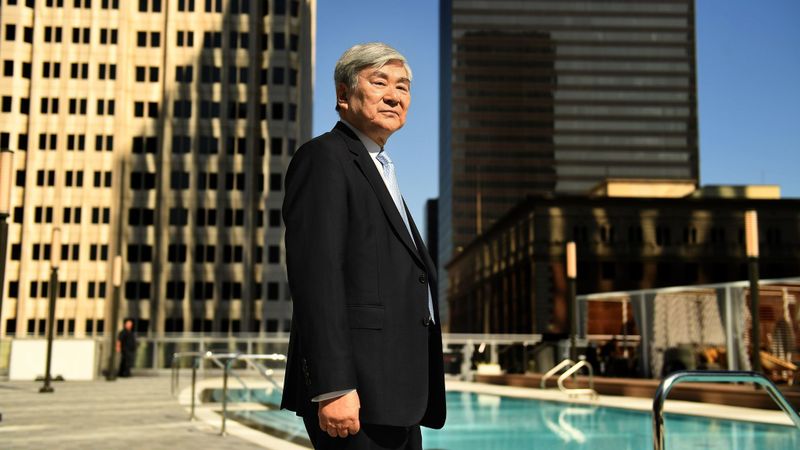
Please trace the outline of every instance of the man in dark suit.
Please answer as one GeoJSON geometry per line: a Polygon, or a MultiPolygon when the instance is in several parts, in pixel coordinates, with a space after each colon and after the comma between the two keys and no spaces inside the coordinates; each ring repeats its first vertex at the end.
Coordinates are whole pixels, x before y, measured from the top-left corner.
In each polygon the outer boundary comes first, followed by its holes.
{"type": "Polygon", "coordinates": [[[441,429],[446,415],[440,321],[436,293],[436,270],[401,195],[393,165],[384,147],[390,135],[404,125],[410,100],[411,71],[403,55],[381,42],[353,46],[340,57],[335,69],[336,107],[341,119],[332,130],[299,147],[288,169],[283,209],[288,276],[294,304],[292,329],[282,405],[303,417],[313,446],[319,449],[422,449],[419,425],[441,429]]]}

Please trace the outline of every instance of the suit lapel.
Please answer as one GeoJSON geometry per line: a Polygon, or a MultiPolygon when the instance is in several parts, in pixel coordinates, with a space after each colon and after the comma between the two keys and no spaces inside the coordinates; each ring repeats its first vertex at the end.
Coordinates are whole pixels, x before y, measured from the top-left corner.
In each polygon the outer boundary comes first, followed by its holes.
{"type": "Polygon", "coordinates": [[[438,274],[436,272],[436,268],[430,256],[430,254],[416,226],[409,209],[404,201],[404,206],[406,210],[406,213],[409,219],[409,223],[413,234],[414,241],[416,242],[420,257],[422,258],[430,278],[431,278],[431,283],[435,285],[438,274]]]}
{"type": "Polygon", "coordinates": [[[408,249],[414,259],[420,266],[425,267],[425,264],[420,257],[415,246],[413,241],[406,228],[402,218],[384,182],[367,150],[355,134],[343,122],[338,122],[334,129],[342,135],[349,149],[356,157],[355,161],[371,186],[378,199],[381,206],[388,220],[398,237],[408,249]]]}

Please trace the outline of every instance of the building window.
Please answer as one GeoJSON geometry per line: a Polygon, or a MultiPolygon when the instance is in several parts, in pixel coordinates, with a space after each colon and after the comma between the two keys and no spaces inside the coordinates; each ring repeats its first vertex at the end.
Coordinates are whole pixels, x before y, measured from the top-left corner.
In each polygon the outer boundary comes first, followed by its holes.
{"type": "Polygon", "coordinates": [[[133,263],[152,262],[152,246],[144,244],[128,244],[127,249],[127,260],[129,263],[133,263]]]}
{"type": "Polygon", "coordinates": [[[188,209],[184,208],[170,208],[169,213],[169,226],[186,226],[188,223],[188,209]]]}
{"type": "Polygon", "coordinates": [[[219,83],[221,80],[221,68],[217,66],[209,65],[202,65],[201,68],[201,83],[219,83]]]}
{"type": "Polygon", "coordinates": [[[277,192],[277,191],[281,191],[282,187],[282,174],[280,173],[271,173],[270,176],[270,191],[277,192]]]}
{"type": "Polygon", "coordinates": [[[659,246],[671,246],[671,233],[669,228],[665,226],[656,226],[656,244],[659,246]]]}
{"type": "Polygon", "coordinates": [[[226,208],[224,212],[224,226],[244,226],[244,209],[226,208]]]}
{"type": "Polygon", "coordinates": [[[281,225],[281,210],[279,209],[270,209],[269,212],[269,227],[280,227],[281,225]]]}
{"type": "Polygon", "coordinates": [[[153,136],[138,136],[133,138],[132,147],[132,153],[137,154],[145,154],[143,153],[155,154],[157,150],[157,137],[153,136]]]}
{"type": "Polygon", "coordinates": [[[178,0],[178,11],[181,12],[194,12],[195,10],[195,0],[178,0]]]}
{"type": "Polygon", "coordinates": [[[138,0],[138,12],[161,12],[161,0],[138,0]]]}
{"type": "Polygon", "coordinates": [[[204,32],[203,37],[203,47],[207,49],[218,48],[222,47],[222,32],[204,32]]]}
{"type": "MultiPolygon", "coordinates": [[[[168,281],[166,287],[167,291],[166,295],[167,299],[172,300],[180,301],[184,299],[185,295],[185,282],[177,280],[175,281],[168,281]]],[[[182,330],[182,323],[180,328],[182,330]]]]}
{"type": "Polygon", "coordinates": [[[170,175],[170,185],[171,189],[176,190],[184,190],[189,189],[190,181],[190,176],[188,172],[182,171],[172,171],[170,175]]]}
{"type": "Polygon", "coordinates": [[[156,175],[155,173],[135,171],[131,173],[130,184],[130,188],[134,190],[150,190],[155,189],[156,181],[156,175]]]}
{"type": "Polygon", "coordinates": [[[154,209],[146,208],[129,208],[128,226],[154,226],[154,209]]]}
{"type": "Polygon", "coordinates": [[[176,76],[175,81],[179,83],[193,83],[193,66],[176,66],[176,76]]]}
{"type": "Polygon", "coordinates": [[[182,47],[194,47],[194,32],[190,31],[177,31],[176,42],[177,46],[182,47]]]}
{"type": "Polygon", "coordinates": [[[182,244],[170,244],[168,247],[168,262],[173,263],[182,263],[186,262],[187,250],[186,245],[182,244]]]}
{"type": "Polygon", "coordinates": [[[280,264],[280,250],[279,246],[272,245],[268,247],[268,257],[267,262],[270,264],[280,264]]]}
{"type": "Polygon", "coordinates": [[[125,285],[125,298],[129,300],[149,299],[151,294],[150,293],[151,288],[149,282],[133,281],[127,281],[125,285]]]}

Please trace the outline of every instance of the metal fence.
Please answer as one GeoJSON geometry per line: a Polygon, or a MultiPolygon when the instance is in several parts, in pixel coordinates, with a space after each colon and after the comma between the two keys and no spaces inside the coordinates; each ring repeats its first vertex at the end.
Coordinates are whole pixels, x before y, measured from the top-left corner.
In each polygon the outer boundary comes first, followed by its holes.
{"type": "MultiPolygon", "coordinates": [[[[668,364],[693,365],[697,355],[708,356],[705,367],[678,367],[678,369],[709,369],[750,370],[750,331],[752,319],[748,308],[749,286],[747,281],[735,282],[592,294],[578,296],[579,336],[593,340],[586,334],[589,327],[588,303],[595,301],[618,301],[632,306],[633,316],[625,319],[635,323],[638,335],[623,334],[629,328],[625,325],[620,335],[609,336],[635,349],[629,356],[636,361],[638,376],[657,378],[676,369],[668,364]]],[[[761,310],[759,316],[763,335],[769,335],[769,350],[790,361],[797,358],[795,330],[800,329],[800,309],[796,299],[800,293],[800,278],[760,280],[761,310]]]]}

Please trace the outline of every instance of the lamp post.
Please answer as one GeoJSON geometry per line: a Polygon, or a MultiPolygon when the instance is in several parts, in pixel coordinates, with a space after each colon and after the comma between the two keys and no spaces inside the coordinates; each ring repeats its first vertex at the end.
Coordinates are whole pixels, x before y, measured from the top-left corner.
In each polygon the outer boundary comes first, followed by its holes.
{"type": "Polygon", "coordinates": [[[46,367],[43,387],[40,389],[40,393],[52,393],[54,390],[51,385],[51,366],[56,302],[58,287],[58,269],[60,264],[61,254],[61,232],[59,228],[54,228],[52,235],[50,257],[51,272],[49,284],[49,298],[47,332],[47,346],[46,367]]]}
{"type": "Polygon", "coordinates": [[[577,319],[576,289],[577,263],[576,246],[575,242],[568,242],[566,248],[566,267],[568,287],[568,314],[570,322],[570,359],[574,361],[577,359],[577,352],[576,337],[578,324],[577,319]]]}
{"type": "Polygon", "coordinates": [[[0,268],[0,308],[0,324],[2,324],[3,316],[3,305],[7,249],[7,245],[9,225],[7,220],[10,214],[10,205],[12,184],[13,164],[13,152],[7,149],[0,149],[0,268]]]}
{"type": "Polygon", "coordinates": [[[122,280],[122,258],[120,254],[114,257],[112,269],[112,284],[113,288],[111,309],[110,326],[110,337],[109,356],[106,377],[107,381],[116,381],[115,364],[117,325],[119,302],[120,288],[122,280]]]}
{"type": "Polygon", "coordinates": [[[751,358],[753,371],[761,373],[760,346],[759,294],[759,244],[757,212],[753,210],[745,212],[745,225],[746,251],[748,262],[748,269],[750,289],[751,331],[751,358]]]}

